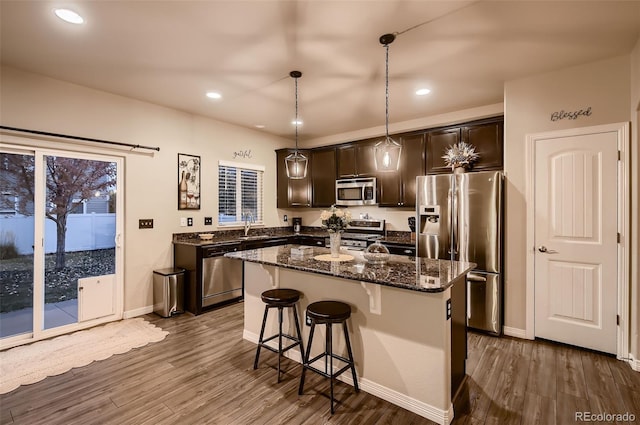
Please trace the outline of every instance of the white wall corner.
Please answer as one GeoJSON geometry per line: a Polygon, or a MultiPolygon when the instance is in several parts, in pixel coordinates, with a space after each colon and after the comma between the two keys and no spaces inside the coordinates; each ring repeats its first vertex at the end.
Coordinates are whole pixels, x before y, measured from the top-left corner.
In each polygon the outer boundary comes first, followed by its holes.
{"type": "Polygon", "coordinates": [[[505,326],[503,326],[503,332],[505,336],[508,336],[523,339],[534,339],[532,338],[527,338],[527,334],[525,329],[516,328],[505,326]]]}
{"type": "Polygon", "coordinates": [[[142,307],[137,309],[125,311],[123,314],[123,319],[126,319],[144,315],[146,314],[153,313],[153,305],[149,305],[149,306],[142,307]]]}
{"type": "Polygon", "coordinates": [[[633,355],[631,354],[629,354],[629,363],[632,369],[637,372],[640,372],[640,359],[635,359],[633,355]]]}

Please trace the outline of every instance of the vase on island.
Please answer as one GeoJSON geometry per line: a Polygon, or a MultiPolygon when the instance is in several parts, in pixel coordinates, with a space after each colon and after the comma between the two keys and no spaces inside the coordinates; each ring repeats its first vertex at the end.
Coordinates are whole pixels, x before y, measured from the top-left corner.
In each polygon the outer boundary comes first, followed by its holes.
{"type": "Polygon", "coordinates": [[[339,258],[340,254],[340,250],[341,238],[342,231],[329,231],[330,243],[330,247],[331,257],[334,258],[339,258]]]}
{"type": "Polygon", "coordinates": [[[466,172],[466,168],[463,166],[458,166],[454,168],[453,171],[454,174],[462,174],[466,172]]]}

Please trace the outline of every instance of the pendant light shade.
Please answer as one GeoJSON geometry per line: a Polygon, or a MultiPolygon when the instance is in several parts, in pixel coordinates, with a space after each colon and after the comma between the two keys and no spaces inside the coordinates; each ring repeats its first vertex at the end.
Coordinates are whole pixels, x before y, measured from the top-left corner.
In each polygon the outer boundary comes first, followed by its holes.
{"type": "Polygon", "coordinates": [[[306,177],[307,173],[308,160],[307,157],[298,151],[298,127],[299,123],[298,114],[298,80],[303,74],[299,71],[291,71],[290,76],[294,79],[295,83],[295,151],[287,156],[285,159],[286,172],[289,179],[302,179],[306,177]]]}
{"type": "Polygon", "coordinates": [[[385,63],[386,67],[385,80],[385,131],[385,138],[374,146],[375,163],[376,171],[381,172],[393,172],[399,169],[401,151],[403,147],[389,136],[389,44],[395,40],[395,34],[386,34],[380,37],[379,41],[385,48],[386,52],[385,63]]]}

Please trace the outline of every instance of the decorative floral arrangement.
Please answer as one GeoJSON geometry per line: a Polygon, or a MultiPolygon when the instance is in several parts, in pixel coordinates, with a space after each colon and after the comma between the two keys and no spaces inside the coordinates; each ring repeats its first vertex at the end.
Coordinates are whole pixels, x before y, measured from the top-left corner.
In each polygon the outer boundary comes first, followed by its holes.
{"type": "Polygon", "coordinates": [[[475,146],[465,142],[461,142],[450,146],[446,149],[445,154],[442,158],[444,159],[447,166],[451,167],[452,170],[458,167],[469,168],[480,156],[475,150],[475,146]]]}
{"type": "Polygon", "coordinates": [[[329,232],[339,232],[344,231],[351,220],[351,214],[349,211],[341,210],[334,205],[327,211],[322,211],[321,216],[322,224],[324,228],[328,229],[329,232]]]}

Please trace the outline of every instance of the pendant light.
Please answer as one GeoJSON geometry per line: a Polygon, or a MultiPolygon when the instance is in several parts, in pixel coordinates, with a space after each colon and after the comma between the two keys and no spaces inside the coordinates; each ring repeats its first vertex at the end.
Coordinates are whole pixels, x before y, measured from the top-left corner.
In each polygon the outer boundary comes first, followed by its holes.
{"type": "Polygon", "coordinates": [[[386,57],[385,61],[386,67],[385,90],[386,107],[385,110],[385,139],[377,143],[374,147],[375,163],[376,171],[381,172],[390,172],[397,171],[399,168],[402,146],[389,136],[389,46],[395,39],[395,34],[385,34],[380,37],[379,42],[385,47],[386,53],[386,57]]]}
{"type": "Polygon", "coordinates": [[[294,79],[295,83],[295,143],[296,143],[294,152],[290,154],[285,158],[286,171],[288,179],[301,179],[306,178],[308,161],[307,157],[298,151],[298,127],[299,123],[298,116],[298,80],[303,74],[299,71],[291,71],[290,76],[294,79]]]}

